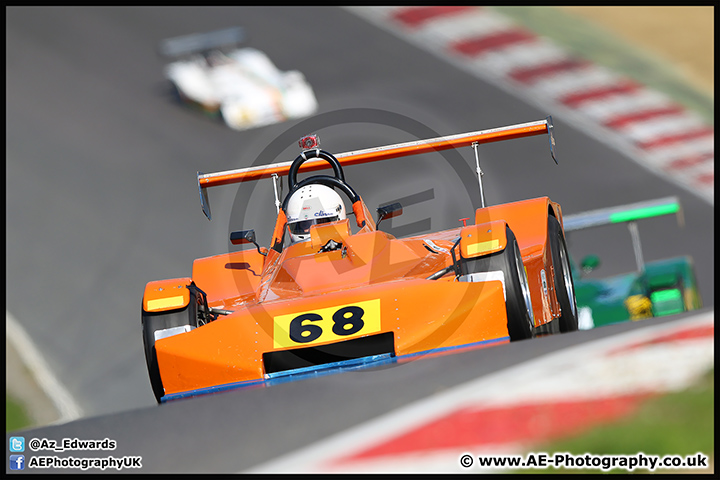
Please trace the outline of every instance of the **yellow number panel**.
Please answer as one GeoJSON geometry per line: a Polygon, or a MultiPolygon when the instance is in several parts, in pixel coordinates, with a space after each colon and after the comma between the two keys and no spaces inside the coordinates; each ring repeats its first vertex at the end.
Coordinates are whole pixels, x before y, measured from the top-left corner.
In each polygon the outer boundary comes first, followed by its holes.
{"type": "Polygon", "coordinates": [[[274,331],[273,335],[275,348],[297,347],[344,340],[351,338],[379,332],[381,328],[380,315],[380,299],[375,299],[349,304],[278,316],[274,317],[274,331]]]}

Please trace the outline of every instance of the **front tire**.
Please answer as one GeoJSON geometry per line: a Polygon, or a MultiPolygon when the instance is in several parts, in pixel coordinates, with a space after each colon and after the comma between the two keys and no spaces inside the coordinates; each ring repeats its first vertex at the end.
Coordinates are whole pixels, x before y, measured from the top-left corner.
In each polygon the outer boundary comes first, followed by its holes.
{"type": "Polygon", "coordinates": [[[558,319],[561,333],[578,330],[578,313],[574,289],[574,285],[565,238],[561,227],[557,219],[552,216],[548,216],[548,233],[549,245],[552,257],[554,273],[554,287],[561,310],[561,315],[558,319]]]}
{"type": "Polygon", "coordinates": [[[515,341],[535,337],[534,318],[527,276],[516,237],[510,228],[506,227],[507,244],[504,250],[476,259],[469,259],[464,262],[465,273],[479,273],[497,271],[502,271],[505,281],[507,324],[510,340],[515,341]]]}
{"type": "Polygon", "coordinates": [[[191,289],[190,294],[190,301],[187,307],[169,311],[157,313],[142,311],[143,343],[149,377],[153,392],[157,402],[161,404],[161,399],[164,395],[164,389],[161,378],[155,346],[156,334],[162,335],[162,331],[176,327],[184,327],[188,330],[198,327],[197,312],[197,301],[194,293],[191,289]]]}

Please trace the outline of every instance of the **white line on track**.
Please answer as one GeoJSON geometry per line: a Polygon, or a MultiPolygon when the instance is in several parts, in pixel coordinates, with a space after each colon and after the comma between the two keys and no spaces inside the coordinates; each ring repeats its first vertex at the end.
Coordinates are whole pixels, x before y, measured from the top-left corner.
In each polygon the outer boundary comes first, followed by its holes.
{"type": "Polygon", "coordinates": [[[707,156],[714,155],[714,137],[706,137],[678,143],[670,147],[665,148],[662,152],[658,152],[653,156],[664,162],[668,162],[690,156],[694,155],[703,155],[707,156]]]}
{"type": "Polygon", "coordinates": [[[570,71],[561,71],[551,75],[547,75],[533,84],[531,89],[540,94],[543,94],[553,98],[561,98],[571,94],[581,93],[603,87],[609,87],[617,84],[621,80],[620,76],[604,68],[593,65],[589,65],[582,69],[570,71]]]}
{"type": "Polygon", "coordinates": [[[54,424],[66,423],[81,417],[83,412],[68,390],[64,387],[50,368],[46,360],[17,320],[10,312],[6,310],[6,336],[8,340],[18,353],[25,365],[30,371],[40,387],[52,401],[59,413],[60,417],[54,424]]]}
{"type": "Polygon", "coordinates": [[[464,39],[469,36],[475,35],[479,31],[483,33],[483,36],[489,36],[509,29],[515,26],[510,22],[487,11],[476,10],[463,13],[462,15],[452,16],[449,18],[440,18],[429,23],[425,26],[414,29],[408,29],[408,31],[417,36],[429,41],[434,40],[442,40],[449,43],[464,39]]]}
{"type": "Polygon", "coordinates": [[[619,129],[619,131],[633,140],[640,142],[650,141],[672,135],[678,132],[698,130],[706,126],[703,120],[692,112],[685,111],[671,117],[646,120],[641,123],[632,124],[627,127],[619,129]]]}
{"type": "Polygon", "coordinates": [[[559,62],[570,58],[565,52],[554,44],[542,38],[531,44],[525,44],[509,46],[499,51],[493,51],[481,56],[477,59],[471,61],[484,68],[494,69],[498,73],[507,75],[513,70],[521,68],[528,68],[545,65],[555,62],[559,62]]]}
{"type": "Polygon", "coordinates": [[[604,98],[592,101],[588,101],[583,107],[583,111],[589,116],[600,122],[611,120],[616,117],[647,109],[668,107],[674,105],[670,98],[659,92],[643,89],[637,92],[623,94],[619,94],[611,98],[604,98]]]}

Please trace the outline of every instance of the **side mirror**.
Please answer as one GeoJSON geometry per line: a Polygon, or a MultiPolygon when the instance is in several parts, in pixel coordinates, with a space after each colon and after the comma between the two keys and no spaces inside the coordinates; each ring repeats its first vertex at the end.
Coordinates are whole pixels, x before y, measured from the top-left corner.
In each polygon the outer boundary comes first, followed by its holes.
{"type": "Polygon", "coordinates": [[[601,264],[599,257],[596,255],[592,254],[583,258],[581,263],[581,267],[584,273],[588,273],[597,268],[601,264]]]}
{"type": "Polygon", "coordinates": [[[238,245],[242,244],[251,243],[255,245],[258,251],[262,255],[267,255],[267,250],[260,247],[256,241],[255,233],[253,229],[240,231],[231,232],[230,236],[230,240],[233,245],[238,245]]]}
{"type": "Polygon", "coordinates": [[[249,229],[251,230],[247,230],[232,232],[230,236],[230,240],[233,245],[245,244],[246,243],[256,243],[256,239],[254,229],[249,229]]]}
{"type": "Polygon", "coordinates": [[[403,213],[403,208],[401,204],[396,202],[394,203],[378,207],[377,210],[378,215],[378,219],[376,223],[376,229],[382,220],[388,218],[393,218],[399,216],[403,213]]]}

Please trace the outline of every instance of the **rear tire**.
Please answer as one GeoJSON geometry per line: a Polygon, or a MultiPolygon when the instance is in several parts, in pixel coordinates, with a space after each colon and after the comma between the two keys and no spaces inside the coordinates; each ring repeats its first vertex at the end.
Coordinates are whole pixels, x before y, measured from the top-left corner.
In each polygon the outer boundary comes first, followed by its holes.
{"type": "Polygon", "coordinates": [[[464,268],[463,274],[497,271],[502,271],[505,281],[507,326],[511,342],[535,337],[534,319],[527,277],[516,237],[510,228],[506,227],[507,244],[505,250],[477,259],[470,259],[463,262],[464,268]]]}
{"type": "Polygon", "coordinates": [[[170,92],[173,99],[176,103],[180,104],[184,104],[185,102],[181,93],[178,87],[174,82],[170,82],[170,92]]]}
{"type": "Polygon", "coordinates": [[[554,273],[554,285],[557,297],[561,310],[561,315],[558,319],[561,333],[578,330],[578,313],[574,289],[574,285],[565,238],[561,227],[557,219],[552,216],[548,216],[548,233],[549,245],[552,257],[554,273]]]}
{"type": "Polygon", "coordinates": [[[160,374],[155,346],[155,332],[168,328],[177,327],[188,326],[192,328],[196,328],[198,324],[197,317],[197,303],[194,292],[190,291],[190,301],[187,307],[170,311],[157,313],[147,312],[143,309],[142,314],[143,341],[147,367],[150,381],[154,395],[158,403],[161,403],[161,399],[165,393],[160,374]]]}

